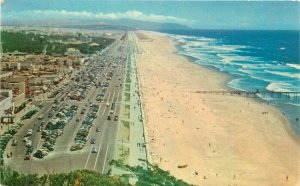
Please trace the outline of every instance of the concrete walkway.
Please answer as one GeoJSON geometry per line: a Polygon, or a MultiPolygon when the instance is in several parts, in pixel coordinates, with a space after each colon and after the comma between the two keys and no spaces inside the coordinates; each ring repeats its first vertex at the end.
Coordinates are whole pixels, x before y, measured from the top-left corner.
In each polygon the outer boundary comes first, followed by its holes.
{"type": "Polygon", "coordinates": [[[147,165],[143,162],[142,162],[137,159],[142,159],[147,160],[147,152],[145,147],[144,129],[142,117],[142,110],[141,105],[140,98],[138,95],[138,90],[137,75],[135,70],[133,69],[136,69],[136,61],[134,53],[131,57],[132,61],[131,66],[133,70],[132,70],[131,74],[130,103],[131,107],[130,108],[130,141],[130,150],[129,163],[131,166],[135,166],[139,165],[145,168],[146,168],[147,165]]]}
{"type": "MultiPolygon", "coordinates": [[[[130,91],[123,89],[122,103],[121,114],[124,117],[119,120],[129,121],[129,143],[121,143],[119,138],[117,142],[116,147],[115,160],[124,160],[124,156],[120,156],[123,153],[121,149],[129,148],[129,157],[123,163],[127,163],[131,166],[143,166],[146,170],[147,166],[146,163],[138,159],[148,160],[148,155],[145,143],[144,127],[143,118],[143,113],[142,106],[139,94],[139,86],[137,74],[136,59],[136,55],[140,52],[139,48],[137,44],[137,38],[133,33],[129,33],[128,36],[129,42],[129,46],[127,59],[126,64],[126,76],[128,75],[127,73],[130,72],[130,83],[126,82],[126,78],[125,77],[124,86],[130,85],[130,91]],[[130,105],[130,114],[129,118],[125,116],[125,105],[130,105]],[[130,95],[130,100],[126,102],[125,93],[130,95]]],[[[120,175],[126,173],[125,171],[114,167],[112,171],[112,175],[120,175]]],[[[122,131],[122,123],[120,122],[119,126],[122,131]]],[[[132,179],[131,182],[133,185],[136,180],[132,179]]],[[[119,136],[122,132],[120,130],[119,136]]]]}

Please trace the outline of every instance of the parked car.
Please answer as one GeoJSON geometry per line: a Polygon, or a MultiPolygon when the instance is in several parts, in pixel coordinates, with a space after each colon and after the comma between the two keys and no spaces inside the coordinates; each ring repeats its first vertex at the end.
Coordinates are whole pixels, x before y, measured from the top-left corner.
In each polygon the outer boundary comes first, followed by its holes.
{"type": "Polygon", "coordinates": [[[47,155],[49,153],[43,150],[39,149],[36,151],[36,154],[35,152],[33,156],[37,158],[41,158],[40,159],[47,155]]]}
{"type": "Polygon", "coordinates": [[[32,141],[31,140],[27,140],[26,145],[24,146],[29,147],[33,146],[32,145],[32,141]]]}
{"type": "Polygon", "coordinates": [[[107,118],[107,120],[111,120],[111,116],[109,115],[107,118]]]}
{"type": "Polygon", "coordinates": [[[32,129],[28,129],[26,136],[31,136],[33,134],[33,130],[32,129]]]}
{"type": "Polygon", "coordinates": [[[81,150],[83,148],[83,144],[74,144],[76,145],[72,145],[70,148],[70,152],[71,151],[81,150]]]}
{"type": "Polygon", "coordinates": [[[26,152],[26,154],[29,154],[33,152],[33,147],[31,146],[29,147],[27,147],[26,152]]]}
{"type": "Polygon", "coordinates": [[[25,142],[26,142],[30,139],[29,138],[25,136],[22,141],[25,142]]]}
{"type": "Polygon", "coordinates": [[[18,143],[16,139],[13,139],[11,146],[12,145],[13,146],[17,146],[18,143]]]}
{"type": "Polygon", "coordinates": [[[99,127],[97,127],[96,130],[96,132],[101,132],[101,128],[99,127]]]}
{"type": "Polygon", "coordinates": [[[30,160],[31,159],[31,155],[30,154],[26,154],[24,158],[24,160],[30,160]]]}

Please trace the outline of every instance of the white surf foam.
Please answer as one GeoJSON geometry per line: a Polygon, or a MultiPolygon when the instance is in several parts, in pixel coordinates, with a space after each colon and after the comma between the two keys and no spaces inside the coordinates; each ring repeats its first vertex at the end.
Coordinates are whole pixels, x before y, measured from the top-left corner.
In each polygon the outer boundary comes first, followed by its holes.
{"type": "Polygon", "coordinates": [[[290,84],[285,82],[273,82],[269,84],[269,85],[265,88],[270,91],[283,92],[291,92],[294,90],[291,90],[293,86],[293,85],[290,84]]]}
{"type": "Polygon", "coordinates": [[[287,65],[296,69],[300,70],[300,64],[295,64],[287,63],[287,65]]]}
{"type": "Polygon", "coordinates": [[[272,74],[283,76],[292,78],[296,78],[300,79],[300,73],[294,73],[282,72],[267,70],[263,70],[266,72],[272,74]]]}

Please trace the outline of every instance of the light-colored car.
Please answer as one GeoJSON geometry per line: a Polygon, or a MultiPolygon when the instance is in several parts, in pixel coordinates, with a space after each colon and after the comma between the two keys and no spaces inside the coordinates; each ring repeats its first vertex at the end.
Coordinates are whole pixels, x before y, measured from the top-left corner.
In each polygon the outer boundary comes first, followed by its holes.
{"type": "Polygon", "coordinates": [[[96,132],[101,132],[101,128],[99,127],[97,127],[96,130],[96,132]]]}
{"type": "Polygon", "coordinates": [[[32,145],[32,141],[31,140],[27,140],[26,145],[24,146],[29,147],[33,146],[32,145]]]}
{"type": "Polygon", "coordinates": [[[28,137],[24,137],[22,141],[25,142],[26,142],[30,139],[28,137]]]}
{"type": "Polygon", "coordinates": [[[27,136],[31,136],[33,134],[33,130],[32,129],[28,129],[27,134],[27,136]]]}
{"type": "Polygon", "coordinates": [[[93,153],[97,153],[97,150],[95,146],[94,145],[91,149],[92,154],[93,153]]]}
{"type": "Polygon", "coordinates": [[[17,142],[18,143],[16,139],[13,139],[12,144],[10,145],[15,146],[17,146],[17,142]]]}

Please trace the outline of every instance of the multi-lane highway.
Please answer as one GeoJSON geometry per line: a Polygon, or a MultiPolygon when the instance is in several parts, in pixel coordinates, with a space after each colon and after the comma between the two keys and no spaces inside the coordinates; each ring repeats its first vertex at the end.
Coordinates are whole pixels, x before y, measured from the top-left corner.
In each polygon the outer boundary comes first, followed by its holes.
{"type": "Polygon", "coordinates": [[[30,119],[24,120],[24,126],[22,126],[14,137],[18,142],[17,146],[11,146],[11,142],[9,142],[4,155],[12,153],[12,157],[9,158],[5,157],[5,164],[9,166],[13,169],[25,173],[37,173],[39,174],[57,172],[68,172],[78,169],[87,169],[96,171],[102,173],[106,173],[110,170],[109,162],[114,156],[115,146],[117,135],[119,122],[117,118],[120,114],[120,110],[125,72],[125,65],[128,43],[127,36],[124,40],[118,39],[102,53],[94,56],[92,60],[84,65],[83,67],[73,74],[78,73],[79,82],[69,80],[64,87],[60,89],[60,93],[53,98],[49,98],[41,101],[33,101],[37,105],[42,102],[43,108],[30,119]],[[53,118],[48,118],[50,112],[55,116],[60,109],[66,104],[79,106],[76,113],[69,122],[65,125],[62,135],[58,137],[54,146],[54,151],[50,151],[48,155],[40,159],[32,156],[37,149],[41,148],[44,140],[41,137],[41,132],[38,132],[38,128],[42,122],[48,123],[53,118]],[[91,104],[99,105],[99,109],[87,136],[87,141],[82,150],[70,151],[70,147],[75,143],[74,138],[89,110],[91,104]],[[81,99],[70,99],[69,95],[75,92],[84,84],[89,84],[89,80],[87,76],[93,74],[95,84],[91,83],[90,88],[86,89],[86,95],[81,99]],[[29,129],[33,129],[33,134],[29,138],[32,142],[33,151],[30,160],[24,160],[26,149],[25,142],[21,142],[29,129]],[[100,93],[104,93],[102,101],[96,101],[100,93]],[[99,70],[99,63],[105,64],[102,70],[99,70]],[[103,82],[109,82],[108,88],[103,86],[103,82]],[[91,144],[92,137],[95,141],[95,144],[91,144]],[[52,108],[54,104],[57,105],[57,109],[52,108]],[[43,116],[43,119],[38,119],[39,116],[43,116]],[[100,81],[102,86],[98,86],[100,81]],[[93,148],[96,152],[91,152],[93,148]],[[110,115],[110,120],[107,119],[110,115]]]}

